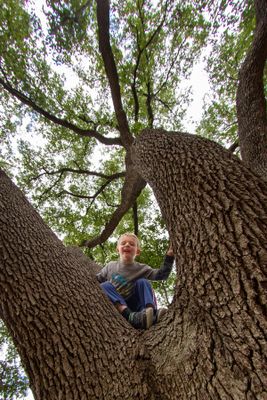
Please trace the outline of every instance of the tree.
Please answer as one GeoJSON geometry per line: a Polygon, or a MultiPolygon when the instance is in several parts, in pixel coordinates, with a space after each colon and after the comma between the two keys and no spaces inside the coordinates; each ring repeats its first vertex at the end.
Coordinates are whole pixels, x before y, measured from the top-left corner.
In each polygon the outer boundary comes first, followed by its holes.
{"type": "MultiPolygon", "coordinates": [[[[266,395],[266,351],[264,347],[266,338],[266,193],[265,184],[227,151],[212,142],[189,135],[148,128],[134,143],[127,134],[124,138],[129,165],[133,173],[129,188],[135,189],[133,182],[149,182],[154,191],[171,235],[177,257],[177,270],[181,278],[177,281],[174,300],[164,321],[145,333],[136,332],[118,315],[107,301],[95,281],[94,272],[62,245],[3,172],[0,189],[1,256],[1,314],[13,337],[29,374],[36,398],[161,398],[249,398],[263,399],[266,395]]],[[[117,115],[118,123],[121,116],[119,106],[117,115]]],[[[259,11],[262,4],[256,2],[259,11]]]]}
{"type": "Polygon", "coordinates": [[[212,142],[189,135],[149,130],[134,145],[134,160],[138,169],[152,186],[166,219],[175,249],[179,279],[176,284],[174,300],[163,323],[142,334],[130,327],[109,303],[96,283],[93,270],[78,261],[48,228],[23,196],[2,172],[1,181],[1,313],[13,337],[29,375],[35,399],[78,398],[129,398],[151,399],[156,397],[172,399],[205,398],[247,398],[263,399],[266,395],[266,352],[264,348],[266,337],[266,189],[264,184],[227,151],[212,142]]]}
{"type": "Polygon", "coordinates": [[[207,70],[209,73],[209,79],[212,90],[206,97],[203,117],[197,132],[223,145],[230,145],[238,141],[236,106],[236,90],[238,83],[238,72],[249,48],[251,44],[255,27],[255,18],[254,5],[252,0],[247,0],[245,6],[243,1],[234,4],[231,13],[225,13],[225,8],[229,7],[228,1],[218,6],[212,18],[212,23],[215,27],[220,23],[220,28],[218,32],[214,29],[214,34],[210,35],[209,40],[211,49],[209,53],[206,57],[207,61],[207,70]]]}
{"type": "Polygon", "coordinates": [[[90,245],[103,244],[130,208],[137,202],[138,219],[141,219],[142,198],[139,194],[144,191],[145,182],[133,172],[128,150],[138,132],[147,126],[162,125],[177,129],[181,127],[181,118],[187,103],[186,97],[179,94],[179,83],[187,76],[207,37],[208,25],[201,13],[203,5],[196,5],[193,1],[181,2],[164,1],[153,4],[145,1],[131,2],[112,2],[110,16],[109,3],[105,1],[84,3],[75,0],[70,4],[48,2],[45,10],[47,21],[45,26],[35,13],[22,7],[20,2],[13,0],[10,7],[3,7],[5,34],[2,41],[1,82],[5,97],[2,132],[14,131],[19,120],[13,115],[19,104],[19,115],[26,115],[31,120],[27,127],[35,139],[36,135],[36,123],[41,134],[42,148],[38,150],[23,138],[18,146],[22,159],[18,160],[17,152],[6,155],[2,164],[16,174],[16,180],[24,190],[30,191],[32,200],[54,229],[65,236],[66,243],[77,243],[97,237],[90,245]],[[65,85],[61,69],[70,71],[75,78],[76,84],[70,88],[65,85]],[[92,164],[95,148],[104,158],[97,169],[92,164]],[[13,25],[20,26],[20,37],[16,32],[13,25]]]}
{"type": "Polygon", "coordinates": [[[266,104],[263,77],[267,55],[267,1],[255,0],[256,16],[256,27],[253,42],[240,71],[239,76],[239,82],[237,94],[237,109],[239,137],[242,158],[247,165],[265,180],[267,179],[266,170],[267,123],[266,108],[266,104]],[[248,112],[251,116],[248,120],[248,112]],[[248,81],[248,75],[250,78],[248,81]]]}

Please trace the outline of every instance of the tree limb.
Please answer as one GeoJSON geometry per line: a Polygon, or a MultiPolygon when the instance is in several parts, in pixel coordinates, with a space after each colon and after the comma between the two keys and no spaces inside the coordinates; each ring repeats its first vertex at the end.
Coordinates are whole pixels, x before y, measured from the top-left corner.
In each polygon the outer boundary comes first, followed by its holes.
{"type": "Polygon", "coordinates": [[[39,178],[44,175],[52,175],[61,174],[54,183],[41,194],[41,198],[51,191],[61,180],[64,173],[67,172],[82,173],[87,174],[91,176],[95,176],[100,177],[106,179],[106,182],[100,186],[100,188],[96,191],[94,195],[83,195],[75,193],[65,190],[60,191],[57,195],[58,198],[64,195],[68,195],[74,197],[84,199],[90,199],[91,201],[87,208],[86,215],[90,208],[99,194],[103,192],[106,187],[114,180],[125,176],[125,172],[117,173],[111,175],[107,175],[100,173],[84,170],[76,170],[69,168],[63,168],[56,171],[48,172],[47,171],[41,174],[37,177],[32,178],[31,180],[39,178]]]}
{"type": "Polygon", "coordinates": [[[182,51],[183,46],[186,41],[185,38],[179,46],[178,49],[175,54],[170,61],[169,65],[170,65],[167,72],[165,80],[163,81],[157,90],[154,95],[157,96],[160,92],[167,84],[170,80],[171,70],[172,72],[173,67],[177,62],[178,57],[180,52],[181,49],[182,51]]]}
{"type": "Polygon", "coordinates": [[[60,174],[65,172],[69,172],[79,174],[83,174],[91,176],[94,176],[106,179],[111,181],[125,176],[125,172],[121,172],[115,173],[111,175],[106,175],[106,174],[93,171],[86,170],[80,169],[76,169],[64,167],[59,169],[55,171],[46,171],[30,179],[30,181],[39,179],[40,178],[45,175],[55,175],[60,174]]]}
{"type": "Polygon", "coordinates": [[[99,40],[99,46],[100,52],[102,56],[107,77],[109,82],[113,104],[121,136],[121,142],[126,149],[130,147],[133,142],[133,137],[130,132],[127,117],[122,105],[121,94],[120,88],[119,79],[112,49],[110,44],[109,21],[109,0],[97,0],[97,17],[99,40]]]}
{"type": "MultiPolygon", "coordinates": [[[[134,112],[135,122],[138,122],[139,104],[136,86],[137,74],[139,67],[141,59],[142,54],[145,53],[148,59],[147,49],[161,30],[163,26],[166,19],[167,12],[168,6],[168,0],[165,5],[165,8],[163,17],[159,24],[154,31],[148,39],[142,49],[137,42],[139,52],[138,53],[136,62],[133,73],[133,81],[131,85],[132,92],[134,100],[134,112]]],[[[151,83],[149,78],[147,85],[147,93],[146,106],[148,115],[149,127],[153,128],[153,122],[154,118],[151,103],[153,96],[153,92],[151,92],[151,83]]],[[[142,24],[143,32],[145,36],[144,18],[143,17],[142,8],[144,5],[144,1],[140,6],[140,2],[138,0],[138,8],[139,16],[142,24]]],[[[138,30],[137,32],[137,40],[138,38],[138,30]]]]}
{"type": "Polygon", "coordinates": [[[108,239],[117,226],[121,219],[132,206],[146,185],[146,183],[134,169],[132,163],[128,163],[128,167],[126,171],[126,175],[124,184],[122,189],[121,198],[121,203],[112,215],[109,221],[105,226],[103,230],[100,235],[90,240],[85,241],[80,245],[91,248],[96,246],[102,243],[108,239]]]}
{"type": "Polygon", "coordinates": [[[148,117],[148,122],[149,128],[152,128],[153,126],[154,116],[152,108],[152,101],[153,93],[151,93],[151,84],[150,79],[147,83],[147,92],[146,105],[148,117]]]}
{"type": "Polygon", "coordinates": [[[134,229],[134,233],[137,237],[139,232],[138,215],[138,210],[137,201],[135,201],[132,208],[133,212],[134,229]]]}
{"type": "Polygon", "coordinates": [[[111,182],[113,180],[108,180],[110,181],[106,181],[93,195],[83,195],[75,193],[65,190],[62,191],[57,194],[57,197],[60,197],[64,195],[68,195],[74,197],[82,199],[86,199],[91,200],[89,205],[86,210],[86,214],[87,214],[92,205],[100,193],[102,193],[105,189],[111,182]]]}
{"type": "Polygon", "coordinates": [[[60,175],[53,184],[42,192],[39,199],[38,200],[38,204],[39,206],[42,200],[45,196],[46,195],[59,183],[62,177],[63,173],[60,173],[60,175]]]}
{"type": "Polygon", "coordinates": [[[65,190],[63,190],[57,194],[57,197],[60,197],[64,195],[68,195],[74,197],[82,199],[87,199],[92,200],[87,208],[86,215],[99,194],[103,193],[105,189],[114,179],[117,179],[113,177],[115,176],[110,176],[110,179],[107,179],[107,181],[101,185],[97,191],[92,195],[83,195],[75,193],[65,190]]]}
{"type": "Polygon", "coordinates": [[[267,142],[267,129],[266,106],[266,101],[264,91],[263,75],[267,54],[267,0],[255,0],[256,18],[256,28],[252,45],[239,72],[239,82],[236,99],[238,123],[238,130],[241,155],[245,164],[264,179],[267,180],[267,158],[266,154],[267,142]]]}
{"type": "Polygon", "coordinates": [[[24,104],[30,107],[39,114],[43,116],[50,121],[60,126],[67,128],[81,136],[86,137],[92,137],[96,139],[100,142],[107,145],[122,145],[120,138],[108,138],[100,134],[95,130],[82,129],[75,125],[64,119],[60,119],[42,108],[35,103],[27,96],[22,93],[16,89],[9,83],[0,78],[0,83],[11,95],[15,97],[19,100],[24,104]]]}

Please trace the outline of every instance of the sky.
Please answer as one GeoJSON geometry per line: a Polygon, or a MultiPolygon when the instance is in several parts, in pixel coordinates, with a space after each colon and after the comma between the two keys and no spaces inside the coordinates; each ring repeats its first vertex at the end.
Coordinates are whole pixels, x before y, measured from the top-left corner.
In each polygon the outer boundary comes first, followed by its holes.
{"type": "Polygon", "coordinates": [[[193,100],[188,108],[186,117],[184,123],[186,130],[190,133],[195,133],[195,129],[198,123],[201,119],[202,114],[202,110],[204,103],[204,99],[205,95],[209,93],[210,89],[208,79],[208,75],[204,68],[204,63],[205,62],[201,61],[195,65],[193,69],[190,81],[192,85],[193,100]]]}

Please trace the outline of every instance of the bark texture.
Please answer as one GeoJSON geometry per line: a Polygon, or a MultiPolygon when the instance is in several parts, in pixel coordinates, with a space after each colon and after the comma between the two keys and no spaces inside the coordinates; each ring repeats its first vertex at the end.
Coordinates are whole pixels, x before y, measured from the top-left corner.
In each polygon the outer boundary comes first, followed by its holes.
{"type": "Polygon", "coordinates": [[[21,193],[2,171],[0,177],[0,316],[6,324],[14,340],[30,379],[31,388],[36,400],[109,399],[146,399],[148,389],[143,368],[139,368],[142,349],[142,340],[138,340],[139,334],[118,314],[102,292],[95,278],[96,266],[94,262],[91,269],[76,249],[66,248],[46,225],[21,193]]]}
{"type": "Polygon", "coordinates": [[[3,172],[0,176],[0,312],[14,339],[31,380],[31,386],[37,400],[111,399],[178,400],[205,399],[224,400],[265,400],[267,396],[266,342],[267,324],[266,316],[267,212],[267,193],[262,181],[244,167],[239,160],[215,143],[190,135],[147,129],[133,145],[132,156],[138,171],[152,186],[167,223],[175,251],[178,276],[173,303],[163,321],[144,332],[135,331],[115,310],[102,293],[95,279],[95,273],[81,257],[65,247],[47,227],[19,190],[13,185],[3,172]]]}
{"type": "Polygon", "coordinates": [[[256,28],[254,34],[254,39],[250,50],[249,50],[239,73],[239,83],[237,93],[237,107],[238,127],[239,141],[242,158],[246,165],[266,181],[267,181],[267,127],[266,104],[263,76],[267,55],[267,0],[255,0],[256,20],[256,28]]]}
{"type": "Polygon", "coordinates": [[[137,140],[133,149],[133,156],[139,171],[152,187],[167,223],[175,251],[178,276],[174,300],[165,321],[166,325],[165,331],[155,325],[154,331],[145,333],[151,368],[149,374],[157,399],[262,399],[267,399],[267,322],[266,318],[267,258],[266,226],[267,222],[267,193],[263,183],[226,150],[213,142],[191,135],[147,129],[137,140]]]}

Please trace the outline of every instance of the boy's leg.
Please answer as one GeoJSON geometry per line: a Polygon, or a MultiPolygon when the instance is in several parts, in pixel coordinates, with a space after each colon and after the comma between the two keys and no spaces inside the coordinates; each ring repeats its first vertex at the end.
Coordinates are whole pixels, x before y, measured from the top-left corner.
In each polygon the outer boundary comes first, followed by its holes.
{"type": "Polygon", "coordinates": [[[157,304],[155,295],[150,282],[143,278],[136,281],[135,285],[134,292],[130,299],[127,299],[127,303],[130,308],[135,311],[139,312],[142,310],[153,310],[152,321],[151,320],[151,314],[149,317],[149,325],[155,324],[160,321],[165,314],[166,314],[167,310],[166,308],[161,308],[157,309],[157,304]]]}
{"type": "Polygon", "coordinates": [[[146,308],[152,307],[153,309],[157,309],[156,305],[154,293],[151,285],[149,281],[145,279],[140,279],[135,282],[134,292],[132,296],[128,299],[127,298],[127,303],[130,308],[135,311],[141,311],[146,308]]]}
{"type": "Polygon", "coordinates": [[[128,306],[133,311],[129,317],[129,321],[134,327],[142,329],[149,329],[152,325],[154,321],[154,311],[156,308],[152,287],[149,281],[145,279],[140,279],[135,282],[134,290],[132,296],[126,300],[128,306]],[[145,327],[141,326],[144,325],[145,327]]]}
{"type": "Polygon", "coordinates": [[[122,312],[124,308],[127,308],[127,305],[125,300],[116,290],[112,283],[108,282],[101,283],[100,285],[102,289],[106,294],[113,304],[116,306],[117,304],[122,306],[121,309],[118,308],[120,312],[122,312]]]}
{"type": "Polygon", "coordinates": [[[131,323],[131,325],[137,329],[148,329],[152,325],[153,321],[153,312],[152,308],[145,310],[141,312],[131,312],[131,310],[126,303],[125,299],[118,293],[112,283],[108,282],[105,282],[101,284],[102,289],[107,295],[117,309],[127,321],[131,323]]]}

